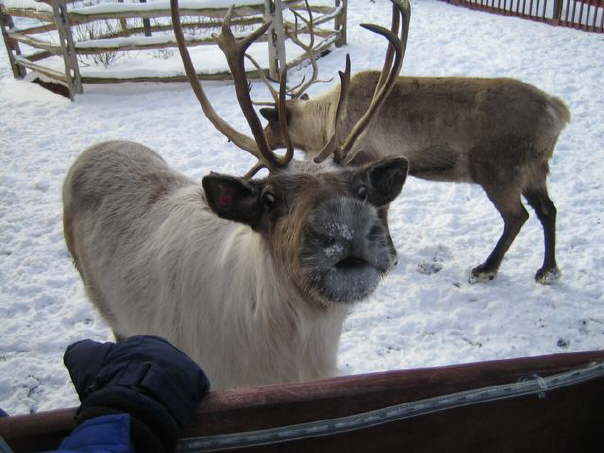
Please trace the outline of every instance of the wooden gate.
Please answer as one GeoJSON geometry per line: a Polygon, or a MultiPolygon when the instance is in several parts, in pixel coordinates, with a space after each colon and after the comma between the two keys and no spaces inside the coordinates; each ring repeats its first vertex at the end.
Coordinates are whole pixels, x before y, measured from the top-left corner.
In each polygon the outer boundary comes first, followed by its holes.
{"type": "MultiPolygon", "coordinates": [[[[77,58],[84,55],[98,55],[109,52],[121,52],[154,49],[165,49],[178,47],[171,32],[169,0],[140,1],[126,3],[122,0],[90,6],[81,6],[79,0],[4,0],[0,4],[0,26],[14,76],[18,78],[24,78],[28,69],[51,81],[66,85],[72,100],[74,95],[83,91],[82,84],[158,81],[162,82],[187,81],[185,74],[169,76],[147,76],[141,75],[125,77],[90,75],[81,72],[77,58]],[[113,21],[116,26],[93,38],[78,36],[73,29],[83,24],[104,23],[113,21]],[[62,57],[64,61],[64,70],[41,63],[49,57],[62,57]],[[14,22],[13,17],[36,19],[41,23],[22,27],[14,22]],[[33,53],[24,54],[20,45],[35,49],[33,53]],[[135,24],[133,20],[138,20],[142,25],[135,24]]],[[[291,68],[311,58],[310,52],[306,51],[292,59],[286,59],[284,42],[292,35],[309,33],[308,28],[284,19],[283,12],[289,10],[306,11],[305,2],[298,0],[249,0],[238,4],[234,11],[232,23],[236,27],[251,27],[270,19],[273,24],[264,36],[257,40],[268,42],[268,65],[260,70],[275,78],[283,66],[291,68]]],[[[310,10],[313,14],[313,32],[318,38],[312,52],[313,56],[319,56],[333,45],[340,46],[346,44],[346,20],[347,0],[334,0],[333,6],[310,5],[310,10]],[[320,27],[330,21],[334,23],[332,28],[320,27]]],[[[223,3],[210,0],[197,0],[197,4],[190,2],[180,10],[185,30],[219,28],[227,11],[223,3]]],[[[199,72],[199,77],[206,80],[227,79],[231,77],[227,69],[220,72],[199,72]]],[[[215,45],[210,36],[190,37],[186,38],[188,46],[215,45]]],[[[259,77],[258,68],[247,73],[250,78],[259,77]]]]}

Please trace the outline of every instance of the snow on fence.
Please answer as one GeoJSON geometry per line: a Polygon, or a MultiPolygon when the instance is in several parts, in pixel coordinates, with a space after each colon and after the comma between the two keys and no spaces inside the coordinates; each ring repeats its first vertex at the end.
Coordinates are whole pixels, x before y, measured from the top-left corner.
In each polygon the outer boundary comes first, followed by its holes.
{"type": "Polygon", "coordinates": [[[604,0],[476,0],[444,0],[448,3],[506,15],[511,15],[544,22],[554,25],[570,27],[592,32],[604,33],[604,0]]]}
{"type": "MultiPolygon", "coordinates": [[[[169,0],[125,0],[110,0],[92,5],[80,0],[0,0],[0,26],[14,76],[20,79],[25,77],[28,70],[48,81],[67,85],[71,99],[75,94],[83,92],[82,84],[156,81],[167,82],[187,80],[179,63],[168,73],[158,74],[148,70],[133,67],[121,72],[85,70],[82,74],[79,61],[84,56],[94,56],[108,67],[110,57],[119,52],[177,48],[172,30],[169,0]],[[34,50],[27,55],[22,52],[21,46],[34,50]],[[13,17],[22,18],[16,27],[13,17]],[[88,26],[83,32],[77,27],[88,26]]],[[[257,45],[252,46],[251,51],[262,66],[248,71],[249,78],[259,77],[259,70],[276,79],[282,67],[292,68],[311,58],[311,54],[307,49],[287,48],[288,36],[309,35],[309,25],[290,20],[284,15],[288,10],[306,12],[306,4],[300,0],[181,0],[179,9],[189,47],[216,44],[208,34],[204,36],[198,33],[219,28],[229,7],[234,4],[232,24],[235,35],[243,34],[242,29],[256,26],[270,19],[273,24],[257,42],[267,42],[268,50],[260,58],[257,45]],[[286,49],[294,56],[286,59],[286,49]]],[[[313,16],[313,31],[316,38],[312,54],[318,57],[333,45],[340,46],[346,44],[346,18],[347,0],[333,0],[333,4],[309,5],[313,16]],[[333,27],[323,29],[320,25],[333,21],[333,27]]],[[[200,62],[199,67],[204,67],[204,71],[197,74],[201,79],[214,80],[231,78],[225,63],[213,61],[222,58],[219,51],[217,55],[200,62]]]]}

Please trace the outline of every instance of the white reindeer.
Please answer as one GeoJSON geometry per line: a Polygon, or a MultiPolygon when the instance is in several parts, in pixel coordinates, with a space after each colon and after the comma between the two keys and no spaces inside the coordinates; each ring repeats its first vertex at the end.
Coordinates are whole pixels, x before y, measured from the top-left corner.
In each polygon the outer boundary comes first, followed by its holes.
{"type": "MultiPolygon", "coordinates": [[[[103,142],[84,151],[69,170],[63,190],[65,240],[90,298],[119,339],[136,334],[153,334],[165,337],[203,366],[215,389],[324,378],[336,374],[336,355],[341,329],[351,303],[367,298],[394,263],[388,244],[387,226],[377,211],[399,195],[407,175],[407,161],[402,158],[387,158],[359,167],[346,166],[341,159],[320,163],[292,161],[293,147],[282,158],[270,152],[248,93],[243,58],[246,48],[266,30],[267,24],[244,40],[235,40],[230,30],[230,10],[221,35],[216,38],[227,57],[240,103],[256,140],[235,131],[215,114],[191,68],[174,0],[172,6],[175,31],[191,82],[209,119],[236,144],[254,154],[261,163],[244,178],[212,173],[200,184],[168,167],[160,156],[143,145],[125,141],[103,142]],[[264,179],[250,179],[261,165],[270,171],[264,179]]],[[[384,82],[376,92],[370,111],[358,124],[362,130],[383,101],[402,64],[403,43],[394,33],[376,26],[366,26],[387,38],[397,54],[384,82]]],[[[408,1],[400,12],[408,20],[408,1]]],[[[285,96],[283,76],[280,95],[285,96]]]]}

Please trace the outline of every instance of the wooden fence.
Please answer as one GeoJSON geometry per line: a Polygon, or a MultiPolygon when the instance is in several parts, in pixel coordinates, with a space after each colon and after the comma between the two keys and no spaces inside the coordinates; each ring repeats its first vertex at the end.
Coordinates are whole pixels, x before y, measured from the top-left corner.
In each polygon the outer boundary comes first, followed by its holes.
{"type": "MultiPolygon", "coordinates": [[[[193,420],[182,432],[177,452],[219,451],[237,453],[306,453],[313,452],[346,453],[438,452],[457,453],[477,452],[484,453],[519,452],[542,453],[600,453],[602,449],[601,427],[604,423],[604,377],[599,373],[590,379],[584,377],[589,368],[603,368],[604,350],[484,362],[443,367],[392,371],[334,378],[320,381],[210,392],[200,404],[193,420]],[[533,391],[513,391],[514,386],[531,387],[533,391]],[[564,385],[560,372],[573,381],[572,385],[564,385]]],[[[0,418],[0,435],[16,453],[54,450],[75,426],[75,408],[0,418]]]]}
{"type": "MultiPolygon", "coordinates": [[[[102,3],[92,6],[80,6],[79,0],[4,0],[0,5],[0,27],[15,78],[24,78],[28,69],[47,79],[67,86],[70,97],[83,92],[83,84],[158,81],[163,82],[186,81],[186,75],[113,77],[110,73],[101,76],[82,74],[77,59],[82,56],[141,50],[177,48],[171,29],[169,0],[156,0],[152,2],[128,3],[118,0],[114,3],[102,3]],[[120,25],[91,39],[79,36],[74,31],[79,25],[98,23],[101,28],[109,20],[120,25]],[[42,63],[46,59],[58,56],[64,59],[64,71],[42,63]],[[22,27],[16,26],[13,17],[37,19],[39,24],[22,27]],[[35,49],[30,54],[24,54],[20,45],[35,49]]],[[[233,28],[255,26],[270,18],[273,24],[259,41],[267,42],[268,62],[267,67],[252,70],[247,74],[251,78],[259,77],[259,70],[273,77],[277,76],[282,67],[292,68],[309,59],[312,55],[307,51],[288,61],[285,52],[285,42],[292,33],[309,34],[308,26],[284,20],[283,12],[287,10],[306,12],[305,4],[300,0],[250,0],[234,9],[232,22],[233,28]]],[[[347,0],[333,0],[333,5],[309,5],[313,14],[314,34],[318,38],[312,53],[318,57],[333,45],[340,46],[346,44],[346,22],[347,0]],[[323,29],[321,25],[333,21],[333,27],[323,29]]],[[[184,3],[180,8],[184,30],[219,28],[227,10],[222,1],[212,6],[212,0],[196,0],[184,3]]],[[[228,70],[217,72],[198,72],[200,79],[213,80],[231,78],[228,70]]],[[[188,37],[187,46],[216,45],[210,36],[188,37]]]]}
{"type": "Polygon", "coordinates": [[[556,25],[580,29],[586,31],[604,33],[604,0],[443,0],[449,3],[453,4],[505,15],[511,15],[556,25]]]}

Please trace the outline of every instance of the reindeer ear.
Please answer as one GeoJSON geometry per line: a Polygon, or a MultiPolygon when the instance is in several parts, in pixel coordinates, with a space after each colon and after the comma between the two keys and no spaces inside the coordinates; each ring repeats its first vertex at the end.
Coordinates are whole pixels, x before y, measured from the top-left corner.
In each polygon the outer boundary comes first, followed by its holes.
{"type": "Polygon", "coordinates": [[[306,101],[310,99],[309,95],[307,94],[309,93],[304,93],[298,98],[301,100],[302,100],[306,101]]]}
{"type": "Polygon", "coordinates": [[[257,224],[263,211],[260,196],[261,191],[259,187],[250,183],[244,179],[216,173],[212,173],[203,178],[202,183],[209,206],[212,211],[216,213],[219,217],[253,226],[257,224]]]}
{"type": "MultiPolygon", "coordinates": [[[[261,108],[260,111],[261,115],[271,123],[275,123],[279,121],[278,113],[277,109],[273,108],[261,108]]],[[[290,109],[286,107],[286,118],[288,123],[292,122],[291,121],[291,113],[290,109]]]]}
{"type": "Polygon", "coordinates": [[[278,120],[278,113],[277,109],[273,108],[261,108],[259,111],[262,116],[271,123],[279,121],[278,120]]]}
{"type": "Polygon", "coordinates": [[[407,177],[408,169],[408,161],[404,158],[392,158],[378,161],[365,167],[361,170],[366,176],[369,187],[368,201],[377,206],[382,206],[387,204],[394,200],[400,193],[407,177]]]}

